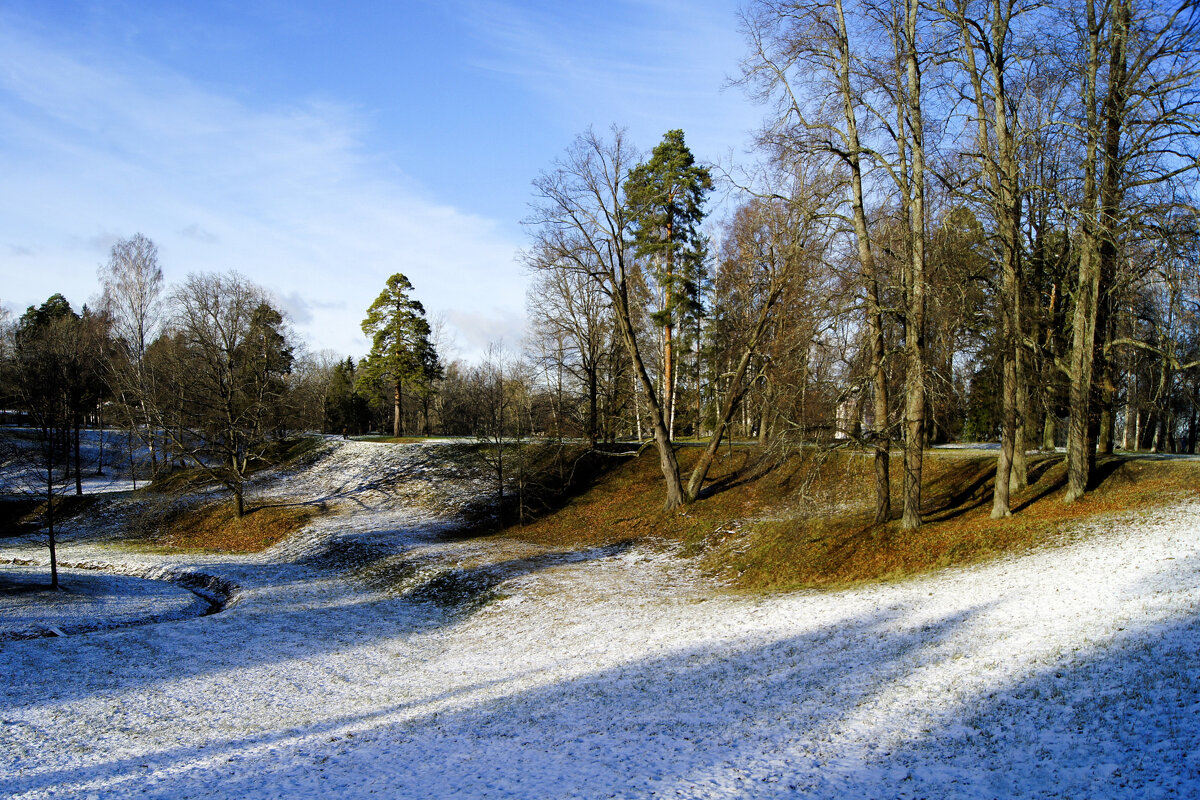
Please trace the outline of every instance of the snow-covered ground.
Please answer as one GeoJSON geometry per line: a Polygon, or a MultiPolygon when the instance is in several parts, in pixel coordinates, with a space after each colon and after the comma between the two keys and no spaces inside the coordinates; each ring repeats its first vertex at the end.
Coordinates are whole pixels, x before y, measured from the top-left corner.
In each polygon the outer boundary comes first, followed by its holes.
{"type": "MultiPolygon", "coordinates": [[[[0,642],[0,797],[450,797],[1195,797],[1200,789],[1200,503],[1092,522],[1096,532],[1056,548],[900,584],[845,591],[746,598],[720,592],[681,558],[639,546],[562,554],[522,543],[451,539],[443,534],[465,503],[485,488],[438,458],[438,446],[399,447],[337,441],[317,464],[259,488],[266,496],[321,498],[342,508],[274,549],[254,556],[171,558],[124,552],[98,540],[105,530],[69,533],[62,558],[75,564],[113,564],[128,574],[205,574],[240,587],[227,611],[201,618],[56,638],[0,642]]],[[[0,559],[36,556],[31,544],[0,548],[0,559]]]]}
{"type": "MultiPolygon", "coordinates": [[[[142,485],[150,472],[150,452],[136,437],[115,429],[83,429],[80,438],[80,480],[84,493],[91,494],[128,491],[142,485]]],[[[45,476],[40,458],[36,454],[40,448],[35,428],[0,428],[0,435],[17,450],[0,450],[0,494],[42,494],[45,490],[45,476]]],[[[74,473],[56,475],[56,492],[73,493],[75,489],[74,473]]]]}
{"type": "Polygon", "coordinates": [[[39,591],[49,583],[46,568],[20,565],[0,565],[0,585],[5,591],[0,597],[0,639],[63,635],[194,617],[209,612],[214,602],[172,582],[124,575],[115,575],[93,570],[60,569],[59,574],[60,592],[39,591]]]}

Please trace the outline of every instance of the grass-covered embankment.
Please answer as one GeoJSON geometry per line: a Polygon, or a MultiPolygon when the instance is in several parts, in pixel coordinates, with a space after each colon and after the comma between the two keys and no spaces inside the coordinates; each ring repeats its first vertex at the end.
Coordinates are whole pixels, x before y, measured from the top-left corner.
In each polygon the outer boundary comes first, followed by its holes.
{"type": "MultiPolygon", "coordinates": [[[[559,546],[589,546],[633,539],[677,541],[701,556],[705,565],[740,589],[755,591],[844,587],[868,582],[900,580],[949,566],[969,564],[1058,542],[1068,527],[1089,517],[1146,508],[1200,494],[1200,463],[1114,456],[1099,461],[1094,489],[1080,502],[1064,505],[1065,464],[1061,456],[1030,456],[1029,487],[1014,494],[1014,517],[990,520],[995,455],[991,454],[931,451],[925,459],[924,525],[916,531],[901,530],[898,521],[872,525],[873,460],[861,453],[804,451],[769,469],[763,469],[755,452],[747,449],[723,453],[712,472],[708,495],[678,512],[662,511],[663,488],[656,455],[650,451],[597,477],[589,488],[556,511],[510,534],[559,546]]],[[[901,502],[902,463],[896,458],[892,464],[894,513],[898,516],[901,502]]],[[[686,448],[679,452],[685,470],[697,454],[686,448]]]]}
{"type": "MultiPolygon", "coordinates": [[[[327,510],[323,505],[270,503],[261,505],[248,498],[244,515],[237,518],[235,505],[225,492],[220,500],[177,503],[171,500],[221,486],[211,473],[196,467],[174,469],[139,491],[146,497],[159,496],[168,500],[146,505],[130,526],[129,539],[141,546],[170,551],[245,553],[261,551],[281,541],[302,528],[312,519],[327,510]]],[[[294,466],[316,456],[322,440],[313,436],[272,441],[250,464],[249,475],[274,467],[294,466]]]]}
{"type": "Polygon", "coordinates": [[[320,508],[310,505],[273,505],[249,509],[241,518],[237,518],[234,502],[228,501],[175,510],[164,517],[146,533],[143,543],[155,549],[203,552],[247,553],[261,551],[283,540],[300,529],[320,513],[320,508]]]}

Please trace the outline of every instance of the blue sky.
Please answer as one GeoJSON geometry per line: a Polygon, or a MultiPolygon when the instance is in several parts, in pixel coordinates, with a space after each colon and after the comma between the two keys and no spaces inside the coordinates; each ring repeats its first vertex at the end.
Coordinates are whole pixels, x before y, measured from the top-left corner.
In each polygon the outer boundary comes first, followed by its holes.
{"type": "Polygon", "coordinates": [[[740,157],[761,114],[738,89],[723,89],[743,54],[735,0],[580,3],[475,1],[370,3],[260,2],[70,2],[6,0],[0,12],[0,303],[16,313],[60,290],[78,307],[97,292],[96,273],[114,239],[140,231],[156,241],[169,283],[193,271],[234,269],[273,291],[311,348],[361,356],[368,347],[358,328],[366,308],[392,272],[405,272],[431,314],[443,316],[462,356],[470,357],[498,338],[513,346],[523,330],[526,278],[515,256],[526,240],[519,221],[529,213],[530,183],[587,126],[625,125],[633,141],[648,151],[668,128],[683,128],[698,158],[714,160],[740,157]]]}

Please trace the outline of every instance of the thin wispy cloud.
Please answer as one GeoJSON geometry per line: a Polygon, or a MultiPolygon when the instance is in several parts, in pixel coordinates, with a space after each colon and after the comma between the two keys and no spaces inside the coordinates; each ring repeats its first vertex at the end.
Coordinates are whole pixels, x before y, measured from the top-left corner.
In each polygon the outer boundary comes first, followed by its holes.
{"type": "Polygon", "coordinates": [[[737,139],[756,117],[737,96],[722,93],[728,70],[735,68],[741,47],[730,4],[681,4],[667,1],[641,2],[622,1],[600,5],[582,4],[541,9],[503,0],[468,0],[461,11],[480,39],[490,43],[488,54],[473,61],[479,68],[510,76],[564,107],[575,109],[598,124],[615,122],[637,126],[644,120],[648,126],[677,125],[706,115],[705,128],[723,116],[731,123],[729,129],[737,139]]]}
{"type": "Polygon", "coordinates": [[[0,198],[0,240],[12,254],[35,260],[40,267],[11,277],[5,292],[18,305],[39,302],[54,291],[94,291],[96,269],[117,237],[140,231],[157,241],[168,281],[194,271],[236,269],[305,311],[296,315],[298,328],[314,347],[361,353],[366,346],[358,327],[362,313],[392,272],[406,272],[429,309],[466,308],[481,314],[522,303],[522,285],[512,255],[518,244],[501,235],[494,222],[437,202],[429,190],[414,183],[397,163],[369,153],[361,146],[363,123],[356,109],[325,100],[254,109],[135,55],[106,53],[72,54],[0,17],[0,43],[6,62],[0,73],[0,167],[6,176],[6,191],[0,198]]]}

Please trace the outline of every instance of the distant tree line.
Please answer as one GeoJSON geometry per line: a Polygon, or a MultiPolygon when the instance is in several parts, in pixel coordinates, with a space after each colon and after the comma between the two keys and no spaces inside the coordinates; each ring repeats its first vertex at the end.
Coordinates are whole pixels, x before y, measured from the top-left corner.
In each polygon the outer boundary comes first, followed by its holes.
{"type": "MultiPolygon", "coordinates": [[[[285,318],[264,290],[236,273],[189,275],[179,286],[165,287],[154,242],[139,234],[116,243],[100,272],[101,292],[94,309],[86,306],[77,313],[60,293],[5,325],[0,387],[5,407],[23,412],[34,426],[43,450],[44,490],[50,500],[63,475],[73,478],[75,494],[82,494],[84,460],[80,454],[80,431],[87,425],[122,429],[132,441],[125,453],[130,459],[137,448],[148,454],[150,479],[183,465],[200,469],[231,491],[240,516],[244,511],[244,484],[251,466],[265,457],[271,442],[293,431],[321,425],[327,368],[297,353],[297,342],[285,318]]],[[[129,470],[136,481],[140,471],[132,463],[129,470]]]]}

